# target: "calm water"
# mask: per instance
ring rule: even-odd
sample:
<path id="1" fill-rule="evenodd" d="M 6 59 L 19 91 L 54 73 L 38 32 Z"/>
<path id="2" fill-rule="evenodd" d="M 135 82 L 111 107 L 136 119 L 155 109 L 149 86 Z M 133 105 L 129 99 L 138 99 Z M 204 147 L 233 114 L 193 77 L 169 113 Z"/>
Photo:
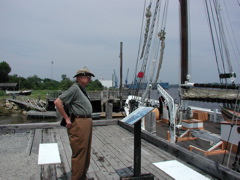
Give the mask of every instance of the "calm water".
<path id="1" fill-rule="evenodd" d="M 55 122 L 59 120 L 57 119 L 52 119 L 34 118 L 28 118 L 25 116 L 17 115 L 13 115 L 11 116 L 0 116 L 0 124 L 15 124 L 32 123 L 36 123 L 51 122 Z M 191 106 L 195 106 L 204 108 L 208 108 L 214 110 L 216 107 L 219 111 L 219 103 L 209 103 L 203 102 L 189 101 L 189 105 Z M 166 91 L 174 98 L 175 102 L 179 102 L 178 89 L 179 88 L 170 88 Z M 157 90 L 156 90 L 152 93 L 152 97 L 150 98 L 158 99 L 159 96 Z"/>
<path id="2" fill-rule="evenodd" d="M 27 118 L 26 116 L 20 115 L 12 115 L 10 116 L 0 116 L 0 124 L 16 124 L 33 123 L 37 123 L 52 122 L 56 122 L 59 120 L 57 119 L 52 119 L 46 118 L 48 119 L 40 118 Z"/>
<path id="3" fill-rule="evenodd" d="M 189 106 L 194 106 L 203 108 L 207 108 L 212 110 L 216 109 L 220 110 L 219 103 L 213 103 L 203 102 L 193 101 L 189 101 Z M 169 92 L 167 93 L 172 96 L 173 100 L 177 103 L 179 103 L 180 100 L 179 95 L 178 88 L 169 88 L 169 89 L 165 91 Z M 152 97 L 152 98 L 157 99 L 158 99 L 158 95 L 159 97 L 157 90 L 153 92 Z"/>

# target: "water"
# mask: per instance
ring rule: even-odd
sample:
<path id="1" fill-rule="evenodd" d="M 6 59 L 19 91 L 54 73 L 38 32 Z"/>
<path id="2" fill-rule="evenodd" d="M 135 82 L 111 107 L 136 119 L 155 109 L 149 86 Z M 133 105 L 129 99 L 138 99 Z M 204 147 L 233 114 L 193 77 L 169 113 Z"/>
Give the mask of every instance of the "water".
<path id="1" fill-rule="evenodd" d="M 0 124 L 17 124 L 34 123 L 39 123 L 52 122 L 56 122 L 59 120 L 56 118 L 50 118 L 52 119 L 46 118 L 28 118 L 28 117 L 24 115 L 20 115 L 14 114 L 10 116 L 0 116 Z"/>
<path id="2" fill-rule="evenodd" d="M 191 106 L 193 106 L 203 108 L 207 108 L 212 110 L 217 109 L 219 110 L 217 111 L 220 111 L 220 107 L 218 107 L 222 104 L 218 103 L 205 102 L 193 101 L 189 101 L 188 105 Z M 166 90 L 168 94 L 172 97 L 175 102 L 175 103 L 179 103 L 180 101 L 179 95 L 179 91 L 177 87 L 173 87 Z M 155 90 L 152 95 L 153 100 L 154 99 L 158 99 L 159 95 L 157 91 L 158 90 Z"/>
<path id="3" fill-rule="evenodd" d="M 0 116 L 0 124 L 16 124 L 33 123 L 37 123 L 52 122 L 56 122 L 60 120 L 56 118 L 53 119 L 45 118 L 27 118 L 27 116 L 21 115 L 13 115 L 9 116 Z M 212 110 L 216 109 L 220 110 L 219 105 L 221 104 L 217 103 L 200 102 L 196 101 L 189 101 L 189 105 L 192 106 L 200 107 L 204 108 L 208 108 Z M 179 102 L 178 88 L 172 87 L 174 88 L 169 88 L 167 91 L 169 95 L 171 95 L 175 102 Z M 156 99 L 158 99 L 159 96 L 157 90 L 154 90 L 151 98 Z"/>

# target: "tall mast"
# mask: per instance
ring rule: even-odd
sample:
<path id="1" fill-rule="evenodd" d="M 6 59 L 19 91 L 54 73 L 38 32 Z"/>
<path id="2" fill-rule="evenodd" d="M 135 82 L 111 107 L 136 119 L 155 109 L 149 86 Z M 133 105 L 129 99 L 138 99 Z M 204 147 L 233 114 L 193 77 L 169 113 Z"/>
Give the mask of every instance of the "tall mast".
<path id="1" fill-rule="evenodd" d="M 123 61 L 122 63 L 123 59 L 123 52 L 122 51 L 123 47 L 123 43 L 121 41 L 120 43 L 120 90 L 119 88 L 120 94 L 119 92 L 120 96 L 120 110 L 122 107 L 122 70 L 123 66 L 122 68 L 123 65 Z"/>
<path id="2" fill-rule="evenodd" d="M 188 79 L 187 80 L 188 70 L 188 9 L 187 0 L 179 0 L 180 2 L 180 34 L 181 52 L 181 84 L 184 84 Z"/>

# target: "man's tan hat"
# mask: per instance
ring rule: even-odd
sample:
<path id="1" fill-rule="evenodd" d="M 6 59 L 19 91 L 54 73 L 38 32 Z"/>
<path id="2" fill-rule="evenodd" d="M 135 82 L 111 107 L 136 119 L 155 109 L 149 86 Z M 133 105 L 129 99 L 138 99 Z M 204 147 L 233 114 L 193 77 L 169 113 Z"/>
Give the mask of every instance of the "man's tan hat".
<path id="1" fill-rule="evenodd" d="M 87 67 L 84 67 L 84 68 L 77 70 L 76 75 L 73 77 L 82 76 L 91 76 L 95 77 L 93 73 L 91 73 Z"/>

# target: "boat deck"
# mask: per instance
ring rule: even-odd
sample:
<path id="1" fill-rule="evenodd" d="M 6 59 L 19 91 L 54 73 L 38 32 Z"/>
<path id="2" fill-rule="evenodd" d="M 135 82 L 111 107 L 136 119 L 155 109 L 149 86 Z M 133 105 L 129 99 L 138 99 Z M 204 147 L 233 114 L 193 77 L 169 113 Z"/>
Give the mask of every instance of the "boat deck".
<path id="1" fill-rule="evenodd" d="M 0 152 L 5 155 L 0 157 L 0 162 L 6 162 L 9 167 L 1 165 L 0 172 L 0 176 L 4 179 L 29 179 L 33 180 L 46 179 L 69 179 L 70 175 L 71 159 L 71 151 L 66 128 L 61 127 L 56 123 L 43 124 L 34 124 L 0 126 Z M 88 175 L 96 180 L 120 179 L 119 170 L 127 169 L 129 167 L 133 167 L 134 149 L 134 137 L 132 133 L 116 124 L 117 121 L 109 121 L 110 123 L 101 124 L 100 121 L 95 121 L 93 129 L 93 139 L 91 157 L 91 162 Z M 173 179 L 160 169 L 156 167 L 153 163 L 171 160 L 177 160 L 192 168 L 211 179 L 211 176 L 205 174 L 201 171 L 182 161 L 168 152 L 142 139 L 141 162 L 141 174 L 150 173 L 154 175 L 154 179 Z M 61 159 L 61 164 L 45 165 L 37 165 L 39 143 L 57 143 Z"/>

